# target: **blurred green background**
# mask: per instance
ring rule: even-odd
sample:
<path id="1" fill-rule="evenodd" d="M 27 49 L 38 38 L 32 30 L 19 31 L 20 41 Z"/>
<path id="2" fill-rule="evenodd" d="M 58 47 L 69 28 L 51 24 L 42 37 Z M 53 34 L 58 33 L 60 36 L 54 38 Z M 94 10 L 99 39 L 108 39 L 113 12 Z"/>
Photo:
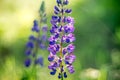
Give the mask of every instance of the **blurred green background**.
<path id="1" fill-rule="evenodd" d="M 68 78 L 64 80 L 120 80 L 120 0 L 69 0 L 70 2 L 69 6 L 68 7 L 73 9 L 73 13 L 70 16 L 74 17 L 75 21 L 75 27 L 76 29 L 74 33 L 75 33 L 76 39 L 75 43 L 74 43 L 76 47 L 75 52 L 74 52 L 77 57 L 76 62 L 75 60 L 74 65 L 76 72 L 73 74 L 68 74 Z M 21 79 L 29 74 L 29 69 L 25 68 L 23 64 L 25 57 L 24 50 L 25 52 L 25 45 L 28 39 L 28 36 L 33 33 L 30 32 L 31 28 L 33 24 L 33 20 L 39 17 L 39 15 L 38 11 L 42 0 L 0 0 L 0 80 L 24 80 L 26 79 Z M 47 57 L 49 53 L 46 51 L 41 51 L 41 55 L 45 56 L 44 57 L 45 65 L 43 68 L 39 66 L 38 74 L 39 80 L 58 80 L 56 76 L 58 75 L 54 76 L 49 75 L 49 71 L 47 67 L 48 65 Z M 48 20 L 48 26 L 51 27 L 50 20 L 53 13 L 53 9 L 56 0 L 45 0 L 46 4 L 46 8 Z M 26 73 L 26 69 L 27 71 L 28 73 Z M 33 80 L 35 79 L 30 79 Z"/>

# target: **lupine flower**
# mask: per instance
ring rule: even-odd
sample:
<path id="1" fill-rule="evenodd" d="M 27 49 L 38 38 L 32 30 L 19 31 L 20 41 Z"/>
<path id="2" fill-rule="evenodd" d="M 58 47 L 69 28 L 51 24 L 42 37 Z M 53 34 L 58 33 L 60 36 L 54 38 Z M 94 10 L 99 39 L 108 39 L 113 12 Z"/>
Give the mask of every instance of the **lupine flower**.
<path id="1" fill-rule="evenodd" d="M 48 38 L 49 42 L 49 45 L 48 50 L 50 53 L 48 57 L 48 60 L 50 63 L 48 67 L 51 70 L 50 75 L 55 75 L 57 71 L 58 73 L 58 78 L 62 80 L 64 79 L 62 78 L 67 78 L 66 67 L 71 74 L 75 72 L 74 67 L 72 65 L 76 58 L 75 54 L 74 56 L 74 51 L 75 47 L 73 43 L 75 41 L 75 37 L 73 33 L 75 29 L 74 26 L 74 20 L 73 18 L 69 16 L 64 16 L 67 14 L 69 14 L 73 11 L 70 9 L 66 9 L 65 6 L 67 6 L 69 2 L 68 0 L 56 0 L 57 4 L 54 8 L 54 15 L 52 17 L 51 21 L 50 21 L 52 25 L 51 29 L 50 30 L 51 35 L 49 39 Z"/>
<path id="2" fill-rule="evenodd" d="M 46 35 L 47 31 L 47 27 L 46 22 L 47 20 L 44 8 L 44 0 L 41 5 L 39 13 L 40 13 L 40 20 L 34 20 L 33 22 L 33 26 L 31 30 L 33 33 L 34 31 L 34 35 L 30 35 L 29 38 L 29 39 L 26 45 L 26 49 L 25 53 L 27 57 L 27 58 L 24 63 L 26 67 L 28 67 L 32 64 L 35 65 L 39 65 L 43 66 L 44 65 L 43 62 L 44 61 L 43 58 L 38 52 L 40 50 L 46 49 L 46 45 L 47 37 Z M 42 34 L 39 33 L 42 32 Z"/>
<path id="3" fill-rule="evenodd" d="M 25 66 L 28 67 L 31 65 L 31 59 L 26 59 L 25 62 Z"/>

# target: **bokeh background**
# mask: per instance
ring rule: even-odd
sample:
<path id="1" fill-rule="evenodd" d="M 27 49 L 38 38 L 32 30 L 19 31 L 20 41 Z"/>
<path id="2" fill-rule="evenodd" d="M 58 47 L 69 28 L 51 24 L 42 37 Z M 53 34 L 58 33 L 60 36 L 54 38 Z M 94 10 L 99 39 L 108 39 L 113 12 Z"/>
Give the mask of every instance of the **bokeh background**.
<path id="1" fill-rule="evenodd" d="M 76 30 L 75 31 L 76 40 L 74 43 L 76 47 L 75 51 L 75 55 L 77 56 L 76 62 L 75 60 L 74 65 L 76 71 L 75 74 L 68 74 L 68 78 L 64 80 L 120 80 L 120 0 L 68 0 L 70 1 L 70 3 L 68 7 L 73 9 L 73 13 L 70 16 L 74 17 L 75 21 L 75 26 Z M 0 80 L 28 80 L 22 78 L 26 77 L 29 73 L 29 69 L 24 67 L 23 62 L 24 64 L 25 57 L 26 57 L 24 53 L 25 49 L 25 45 L 28 40 L 28 37 L 31 33 L 31 28 L 33 24 L 33 20 L 39 17 L 39 15 L 38 11 L 42 0 L 0 0 Z M 47 57 L 49 53 L 47 52 L 49 51 L 41 51 L 41 55 L 43 55 L 45 63 L 44 67 L 39 67 L 38 74 L 39 80 L 58 80 L 57 76 L 53 76 L 49 75 L 49 71 L 47 67 L 48 65 Z M 45 0 L 46 4 L 46 9 L 48 20 L 48 26 L 51 27 L 50 20 L 53 13 L 53 9 L 56 0 Z M 35 79 L 30 79 L 33 80 Z"/>

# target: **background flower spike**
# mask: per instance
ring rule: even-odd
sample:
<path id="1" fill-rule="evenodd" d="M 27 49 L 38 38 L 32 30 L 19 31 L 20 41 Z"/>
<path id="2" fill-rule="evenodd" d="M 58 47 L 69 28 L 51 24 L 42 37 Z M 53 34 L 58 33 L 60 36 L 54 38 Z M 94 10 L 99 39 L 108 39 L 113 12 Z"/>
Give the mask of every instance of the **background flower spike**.
<path id="1" fill-rule="evenodd" d="M 40 54 L 40 50 L 46 50 L 47 46 L 46 48 L 47 34 L 48 28 L 46 22 L 47 24 L 47 19 L 45 11 L 45 3 L 46 2 L 42 1 L 39 11 L 39 16 L 40 16 L 39 20 L 34 20 L 33 22 L 33 26 L 31 30 L 33 33 L 33 34 L 29 36 L 28 41 L 26 45 L 26 49 L 25 53 L 26 55 L 26 59 L 24 63 L 24 64 L 27 68 L 32 67 L 31 73 L 32 71 L 32 74 L 34 70 L 36 72 L 34 73 L 37 73 L 36 66 L 40 66 L 43 67 L 44 65 L 44 59 L 41 53 Z M 35 76 L 36 78 L 37 74 Z"/>

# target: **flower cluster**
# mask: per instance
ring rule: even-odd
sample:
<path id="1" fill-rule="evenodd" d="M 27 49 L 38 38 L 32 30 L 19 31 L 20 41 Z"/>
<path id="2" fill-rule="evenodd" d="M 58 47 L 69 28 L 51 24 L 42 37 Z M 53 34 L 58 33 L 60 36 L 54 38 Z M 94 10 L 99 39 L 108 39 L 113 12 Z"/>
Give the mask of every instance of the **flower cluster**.
<path id="1" fill-rule="evenodd" d="M 77 57 L 73 54 L 75 47 L 72 42 L 76 41 L 75 40 L 75 37 L 73 33 L 75 29 L 74 26 L 74 19 L 72 17 L 68 16 L 66 16 L 66 15 L 71 13 L 72 11 L 71 9 L 67 9 L 66 6 L 67 4 L 68 6 L 69 2 L 68 0 L 56 0 L 57 4 L 54 8 L 54 15 L 52 17 L 51 22 L 52 26 L 50 30 L 51 34 L 52 34 L 48 40 L 49 40 L 49 45 L 48 50 L 50 53 L 48 57 L 48 59 L 50 63 L 48 67 L 51 71 L 50 73 L 51 75 L 55 75 L 57 71 L 58 73 L 59 71 L 58 76 L 59 80 L 60 78 L 62 79 L 64 78 L 62 77 L 67 78 L 67 75 L 65 69 L 67 68 L 70 73 L 74 73 L 74 71 L 75 71 L 73 66 L 72 65 L 76 58 Z"/>
<path id="2" fill-rule="evenodd" d="M 33 24 L 34 22 L 32 29 L 31 29 L 33 33 L 34 31 L 34 35 L 30 35 L 29 38 L 29 40 L 26 45 L 26 49 L 25 53 L 27 57 L 27 58 L 24 63 L 26 67 L 29 67 L 32 63 L 33 65 L 40 64 L 42 67 L 43 65 L 43 57 L 41 56 L 40 55 L 38 51 L 40 50 L 38 49 L 46 49 L 46 45 L 45 44 L 47 40 L 47 35 L 46 37 L 47 30 L 46 19 L 46 15 L 44 9 L 44 2 L 42 2 L 40 9 L 40 20 L 34 20 Z"/>

